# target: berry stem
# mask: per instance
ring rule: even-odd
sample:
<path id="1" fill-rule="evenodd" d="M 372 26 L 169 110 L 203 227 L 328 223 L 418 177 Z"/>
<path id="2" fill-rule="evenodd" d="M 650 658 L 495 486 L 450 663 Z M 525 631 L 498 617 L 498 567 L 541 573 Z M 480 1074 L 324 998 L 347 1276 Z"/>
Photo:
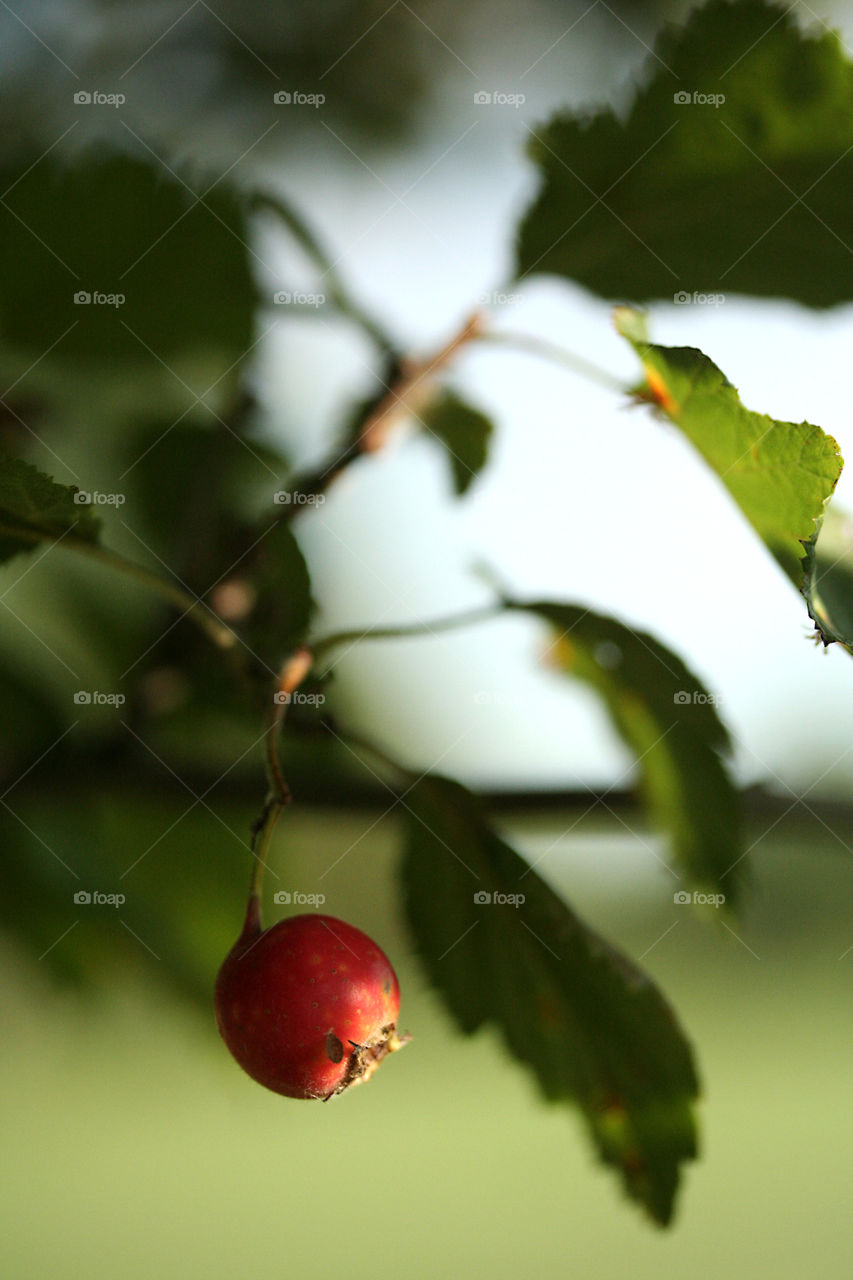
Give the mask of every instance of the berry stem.
<path id="1" fill-rule="evenodd" d="M 252 828 L 252 850 L 255 860 L 252 873 L 243 934 L 249 936 L 262 930 L 261 900 L 263 879 L 275 827 L 282 809 L 292 802 L 292 794 L 282 772 L 279 756 L 279 744 L 283 722 L 290 696 L 301 683 L 312 667 L 314 661 L 312 652 L 306 648 L 299 648 L 286 660 L 277 679 L 272 712 L 265 736 L 265 758 L 268 787 L 263 810 Z"/>

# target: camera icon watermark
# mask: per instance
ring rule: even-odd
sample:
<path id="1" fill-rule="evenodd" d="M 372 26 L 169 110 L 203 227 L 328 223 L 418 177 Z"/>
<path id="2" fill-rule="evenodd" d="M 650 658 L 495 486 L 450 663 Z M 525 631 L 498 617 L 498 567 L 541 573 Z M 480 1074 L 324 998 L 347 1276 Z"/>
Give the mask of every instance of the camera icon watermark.
<path id="1" fill-rule="evenodd" d="M 518 694 L 503 690 L 481 690 L 474 693 L 472 700 L 475 705 L 488 706 L 522 707 L 527 705 L 524 699 L 520 698 Z"/>
<path id="2" fill-rule="evenodd" d="M 75 905 L 109 905 L 118 908 L 126 902 L 126 894 L 105 893 L 98 891 L 77 890 L 73 895 L 73 901 Z"/>
<path id="3" fill-rule="evenodd" d="M 508 306 L 518 304 L 522 299 L 521 293 L 511 292 L 492 291 L 479 294 L 477 305 L 482 306 Z"/>
<path id="4" fill-rule="evenodd" d="M 524 904 L 527 897 L 523 894 L 509 894 L 498 892 L 478 891 L 473 894 L 474 905 L 507 905 L 517 908 Z"/>
<path id="5" fill-rule="evenodd" d="M 119 108 L 126 103 L 126 96 L 121 93 L 105 93 L 99 90 L 89 91 L 81 90 L 75 92 L 73 96 L 74 105 L 104 105 Z"/>
<path id="6" fill-rule="evenodd" d="M 673 93 L 673 101 L 675 105 L 711 105 L 716 109 L 723 105 L 727 99 L 723 93 L 709 94 L 695 90 L 691 92 L 682 90 Z"/>
<path id="7" fill-rule="evenodd" d="M 727 898 L 721 893 L 707 893 L 699 891 L 676 891 L 673 895 L 673 902 L 677 905 L 710 905 L 718 908 L 724 904 Z"/>
<path id="8" fill-rule="evenodd" d="M 273 502 L 277 505 L 322 505 L 326 499 L 325 493 L 308 493 L 297 491 L 279 490 L 273 496 Z"/>
<path id="9" fill-rule="evenodd" d="M 273 696 L 274 703 L 278 705 L 302 705 L 318 707 L 325 703 L 325 694 L 319 693 L 305 693 L 297 690 L 292 692 L 276 691 Z"/>
<path id="10" fill-rule="evenodd" d="M 318 308 L 324 306 L 327 297 L 322 293 L 311 293 L 300 291 L 277 291 L 273 296 L 274 305 L 291 305 L 301 307 L 309 307 Z"/>
<path id="11" fill-rule="evenodd" d="M 86 491 L 78 490 L 74 493 L 73 500 L 76 505 L 112 505 L 118 508 L 126 502 L 126 495 L 118 493 L 105 493 L 98 491 Z"/>
<path id="12" fill-rule="evenodd" d="M 481 106 L 486 105 L 509 106 L 517 109 L 526 102 L 526 95 L 522 93 L 511 93 L 498 90 L 494 91 L 476 91 L 473 95 L 474 105 Z"/>
<path id="13" fill-rule="evenodd" d="M 73 702 L 77 705 L 109 705 L 117 708 L 122 706 L 126 701 L 125 695 L 113 693 L 104 693 L 100 691 L 78 690 L 73 694 Z"/>
<path id="14" fill-rule="evenodd" d="M 706 293 L 698 291 L 691 292 L 684 290 L 679 290 L 673 296 L 673 302 L 677 305 L 705 305 L 718 306 L 725 303 L 727 297 L 722 293 Z"/>
<path id="15" fill-rule="evenodd" d="M 296 905 L 318 907 L 324 905 L 326 901 L 325 895 L 321 893 L 308 894 L 300 891 L 293 891 L 279 890 L 274 893 L 273 902 L 279 905 Z"/>
<path id="16" fill-rule="evenodd" d="M 673 703 L 676 705 L 716 705 L 720 703 L 721 699 L 718 695 L 710 694 L 702 690 L 680 690 L 673 695 Z"/>
<path id="17" fill-rule="evenodd" d="M 291 91 L 276 91 L 273 95 L 273 102 L 277 105 L 297 105 L 310 106 L 317 109 L 326 103 L 326 96 L 322 93 L 308 93 L 297 90 Z"/>
<path id="18" fill-rule="evenodd" d="M 126 295 L 119 293 L 108 293 L 101 291 L 91 291 L 81 290 L 74 293 L 73 298 L 74 305 L 111 306 L 117 308 L 123 305 L 126 300 Z"/>

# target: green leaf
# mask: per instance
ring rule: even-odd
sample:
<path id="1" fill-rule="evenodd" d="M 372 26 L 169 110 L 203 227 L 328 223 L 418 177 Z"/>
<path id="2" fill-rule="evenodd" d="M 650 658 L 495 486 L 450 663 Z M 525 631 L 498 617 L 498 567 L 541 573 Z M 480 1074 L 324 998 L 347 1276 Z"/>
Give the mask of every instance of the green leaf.
<path id="1" fill-rule="evenodd" d="M 185 184 L 157 161 L 91 154 L 65 164 L 53 154 L 4 170 L 5 208 L 0 208 L 0 325 L 6 344 L 57 360 L 109 367 L 117 361 L 160 368 L 179 355 L 215 351 L 224 370 L 251 346 L 254 291 L 249 268 L 248 234 L 240 201 L 225 181 L 205 193 L 205 183 L 197 177 Z"/>
<path id="2" fill-rule="evenodd" d="M 849 195 L 853 181 L 853 68 L 836 33 L 816 24 L 814 32 L 801 32 L 793 7 L 716 1 L 692 10 L 683 27 L 666 25 L 658 38 L 648 77 L 625 117 L 608 108 L 589 118 L 563 113 L 532 133 L 528 150 L 541 172 L 542 189 L 519 227 L 518 274 L 549 273 L 567 277 L 610 299 L 694 301 L 694 295 L 739 293 L 790 298 L 819 308 L 853 298 L 853 276 L 850 271 Z"/>
<path id="3" fill-rule="evenodd" d="M 269 674 L 277 671 L 285 657 L 307 637 L 314 608 L 309 570 L 297 541 L 287 522 L 277 521 L 258 541 L 251 579 L 257 602 L 245 628 L 250 646 Z"/>
<path id="4" fill-rule="evenodd" d="M 662 1226 L 671 1221 L 681 1162 L 696 1156 L 697 1144 L 692 1109 L 699 1088 L 690 1048 L 668 1004 L 647 976 L 588 927 L 488 825 L 474 797 L 459 784 L 439 776 L 427 776 L 406 793 L 407 827 L 403 870 L 407 915 L 430 977 L 463 1031 L 470 1034 L 489 1022 L 499 1028 L 512 1054 L 532 1069 L 547 1099 L 578 1104 L 600 1158 L 620 1172 L 626 1191 Z"/>
<path id="5" fill-rule="evenodd" d="M 617 328 L 635 349 L 643 365 L 646 380 L 635 390 L 639 398 L 651 402 L 679 427 L 720 479 L 788 577 L 805 595 L 811 611 L 811 585 L 814 550 L 826 506 L 844 465 L 836 441 L 819 427 L 806 422 L 795 424 L 752 412 L 743 406 L 735 388 L 703 353 L 693 348 L 670 348 L 647 343 L 634 337 L 634 313 L 623 307 L 617 310 Z M 838 637 L 827 633 L 823 637 L 825 644 Z M 811 616 L 822 627 L 816 609 Z"/>
<path id="6" fill-rule="evenodd" d="M 419 418 L 421 425 L 439 439 L 446 449 L 452 469 L 456 495 L 465 493 L 486 463 L 493 426 L 491 419 L 473 407 L 451 390 L 445 390 L 420 413 Z"/>
<path id="7" fill-rule="evenodd" d="M 35 544 L 44 540 L 54 541 L 72 533 L 76 539 L 92 543 L 97 542 L 100 523 L 88 502 L 76 487 L 59 484 L 33 466 L 17 458 L 0 457 L 0 561 L 6 561 L 19 552 L 32 550 Z"/>
<path id="8" fill-rule="evenodd" d="M 561 671 L 591 686 L 602 698 L 617 731 L 637 758 L 641 776 L 641 792 L 655 821 L 668 833 L 673 853 L 692 881 L 715 893 L 724 892 L 728 905 L 735 905 L 739 875 L 745 870 L 740 842 L 738 794 L 720 755 L 729 749 L 728 733 L 716 713 L 713 697 L 677 655 L 648 634 L 579 606 L 546 602 L 516 605 L 545 619 L 557 632 L 547 657 Z"/>
<path id="9" fill-rule="evenodd" d="M 256 539 L 258 530 L 243 527 L 262 511 L 269 511 L 270 498 L 287 466 L 282 456 L 251 437 L 245 440 L 235 423 L 173 423 L 158 418 L 142 421 L 128 437 L 125 454 L 134 490 L 134 508 L 144 519 L 156 549 L 173 571 L 199 590 L 205 590 Z"/>

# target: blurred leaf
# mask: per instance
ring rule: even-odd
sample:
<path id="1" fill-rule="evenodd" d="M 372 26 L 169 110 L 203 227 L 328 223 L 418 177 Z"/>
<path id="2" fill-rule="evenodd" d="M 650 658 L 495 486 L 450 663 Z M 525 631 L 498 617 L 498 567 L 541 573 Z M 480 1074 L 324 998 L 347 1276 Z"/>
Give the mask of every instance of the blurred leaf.
<path id="1" fill-rule="evenodd" d="M 546 656 L 559 670 L 590 685 L 603 699 L 616 729 L 637 759 L 641 776 L 641 791 L 654 819 L 669 835 L 672 851 L 692 881 L 715 892 L 724 891 L 731 906 L 737 898 L 737 875 L 726 878 L 736 864 L 742 875 L 738 794 L 720 755 L 729 750 L 729 737 L 715 710 L 714 699 L 679 657 L 650 635 L 579 606 L 546 602 L 518 606 L 547 620 L 557 632 Z"/>
<path id="2" fill-rule="evenodd" d="M 456 495 L 465 493 L 486 463 L 493 424 L 487 416 L 471 406 L 453 391 L 445 390 L 418 415 L 421 425 L 445 446 L 452 469 Z"/>
<path id="3" fill-rule="evenodd" d="M 69 165 L 51 155 L 2 174 L 2 187 L 8 189 L 0 219 L 0 327 L 6 344 L 61 361 L 84 360 L 100 367 L 116 361 L 158 367 L 182 353 L 215 352 L 225 367 L 242 357 L 252 342 L 253 289 L 248 262 L 248 235 L 241 206 L 226 181 L 205 193 L 203 183 L 198 196 L 162 164 L 148 160 L 90 154 Z"/>
<path id="4" fill-rule="evenodd" d="M 244 526 L 263 510 L 269 510 L 271 500 L 288 468 L 282 457 L 254 439 L 243 440 L 244 433 L 229 424 L 177 424 L 160 420 L 143 422 L 127 441 L 127 455 L 137 499 L 133 507 L 141 514 L 158 551 L 172 569 L 203 591 L 245 550 L 247 536 Z M 256 531 L 247 538 L 253 542 Z"/>
<path id="5" fill-rule="evenodd" d="M 244 891 L 248 814 L 221 805 L 193 806 L 186 790 L 162 769 L 158 794 L 104 786 L 101 780 L 53 791 L 50 804 L 33 787 L 14 791 L 0 810 L 0 838 L 5 855 L 0 862 L 0 924 L 19 940 L 53 979 L 92 989 L 126 981 L 135 969 L 209 1009 L 212 965 Z M 123 896 L 124 902 L 100 902 L 94 894 Z"/>
<path id="6" fill-rule="evenodd" d="M 439 776 L 427 776 L 406 792 L 407 828 L 403 871 L 408 918 L 429 974 L 463 1031 L 470 1034 L 489 1022 L 499 1027 L 512 1054 L 531 1068 L 548 1100 L 578 1103 L 601 1160 L 619 1170 L 627 1191 L 662 1226 L 671 1220 L 681 1163 L 697 1154 L 692 1104 L 699 1090 L 690 1048 L 669 1006 L 647 976 L 590 929 L 487 824 L 475 799 L 461 785 Z M 511 895 L 524 895 L 517 906 Z"/>
<path id="7" fill-rule="evenodd" d="M 257 602 L 243 630 L 253 651 L 270 675 L 277 672 L 284 658 L 307 637 L 314 606 L 311 594 L 310 575 L 299 545 L 288 524 L 279 520 L 262 535 L 257 545 L 254 570 L 250 579 Z"/>
<path id="8" fill-rule="evenodd" d="M 788 577 L 803 594 L 825 643 L 840 637 L 823 630 L 812 601 L 813 552 L 827 504 L 844 465 L 836 441 L 816 425 L 781 421 L 747 410 L 722 372 L 701 352 L 694 348 L 671 348 L 650 344 L 631 336 L 635 322 L 631 310 L 617 309 L 617 328 L 630 342 L 643 364 L 646 380 L 637 390 L 638 398 L 652 402 L 682 431 L 721 480 Z"/>
<path id="9" fill-rule="evenodd" d="M 93 543 L 97 541 L 100 523 L 87 501 L 77 502 L 78 487 L 59 484 L 30 464 L 15 458 L 0 458 L 0 561 L 7 560 L 19 552 L 32 550 L 35 544 L 42 540 L 56 540 L 70 533 L 77 539 Z"/>
<path id="10" fill-rule="evenodd" d="M 549 273 L 565 276 L 606 297 L 692 301 L 694 294 L 740 293 L 792 298 L 811 306 L 828 306 L 853 298 L 848 227 L 853 168 L 853 70 L 836 33 L 821 25 L 814 34 L 801 32 L 793 7 L 716 1 L 693 9 L 683 27 L 665 26 L 657 42 L 650 76 L 624 120 L 609 108 L 588 119 L 564 113 L 532 133 L 529 150 L 542 175 L 541 191 L 520 226 L 518 274 Z M 723 95 L 716 105 L 707 98 Z"/>

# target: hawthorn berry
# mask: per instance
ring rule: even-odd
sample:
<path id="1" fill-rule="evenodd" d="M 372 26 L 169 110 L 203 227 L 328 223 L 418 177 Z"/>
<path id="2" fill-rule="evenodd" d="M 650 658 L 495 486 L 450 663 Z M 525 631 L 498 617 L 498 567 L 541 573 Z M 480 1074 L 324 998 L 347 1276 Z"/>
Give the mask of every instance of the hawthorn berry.
<path id="1" fill-rule="evenodd" d="M 251 901 L 243 931 L 220 969 L 215 990 L 216 1017 L 220 1033 L 236 1061 L 255 1081 L 287 1097 L 326 1100 L 370 1076 L 385 1056 L 409 1040 L 396 1034 L 400 995 L 397 978 L 385 954 L 367 935 L 344 921 L 326 915 L 304 914 L 283 920 L 262 931 L 255 902 Z"/>

